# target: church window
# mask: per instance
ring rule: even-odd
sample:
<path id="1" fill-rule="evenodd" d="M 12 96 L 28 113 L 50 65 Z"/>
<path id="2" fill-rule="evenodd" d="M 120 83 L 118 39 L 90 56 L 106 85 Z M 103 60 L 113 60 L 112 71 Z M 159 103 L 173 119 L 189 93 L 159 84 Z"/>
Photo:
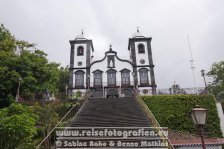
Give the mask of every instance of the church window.
<path id="1" fill-rule="evenodd" d="M 75 73 L 75 88 L 83 88 L 84 86 L 84 72 L 82 71 L 78 71 L 76 72 Z"/>
<path id="2" fill-rule="evenodd" d="M 139 70 L 140 81 L 140 85 L 143 86 L 149 85 L 148 78 L 148 70 L 144 68 L 143 68 Z"/>
<path id="3" fill-rule="evenodd" d="M 130 71 L 126 69 L 125 69 L 121 71 L 121 81 L 122 85 L 130 85 Z"/>
<path id="4" fill-rule="evenodd" d="M 98 70 L 94 72 L 94 86 L 96 87 L 99 86 L 97 87 L 102 86 L 102 71 Z"/>
<path id="5" fill-rule="evenodd" d="M 116 70 L 112 69 L 111 69 L 107 71 L 107 77 L 108 79 L 107 78 L 108 82 L 108 86 L 116 86 Z"/>
<path id="6" fill-rule="evenodd" d="M 138 53 L 142 53 L 141 54 L 145 53 L 145 46 L 143 44 L 139 44 L 138 47 Z"/>
<path id="7" fill-rule="evenodd" d="M 82 66 L 82 62 L 78 62 L 78 66 Z"/>
<path id="8" fill-rule="evenodd" d="M 84 47 L 83 46 L 79 46 L 77 49 L 77 56 L 83 56 L 84 54 Z"/>

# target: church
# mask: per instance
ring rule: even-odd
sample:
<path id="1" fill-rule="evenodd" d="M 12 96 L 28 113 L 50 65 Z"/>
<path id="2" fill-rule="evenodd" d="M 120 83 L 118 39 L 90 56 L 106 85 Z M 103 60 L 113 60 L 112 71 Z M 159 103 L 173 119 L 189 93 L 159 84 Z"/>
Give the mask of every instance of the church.
<path id="1" fill-rule="evenodd" d="M 156 87 L 154 71 L 154 67 L 152 55 L 151 42 L 152 38 L 144 36 L 137 28 L 137 32 L 132 35 L 128 42 L 129 59 L 121 59 L 115 50 L 110 46 L 102 59 L 94 60 L 94 48 L 92 40 L 88 39 L 84 36 L 83 32 L 74 39 L 69 41 L 71 46 L 70 58 L 69 79 L 69 94 L 71 95 L 79 91 L 83 93 L 87 91 L 87 90 L 91 92 L 91 97 L 99 97 L 103 98 L 114 97 L 128 97 L 133 96 L 135 90 L 141 94 L 145 94 L 152 95 L 156 94 Z"/>

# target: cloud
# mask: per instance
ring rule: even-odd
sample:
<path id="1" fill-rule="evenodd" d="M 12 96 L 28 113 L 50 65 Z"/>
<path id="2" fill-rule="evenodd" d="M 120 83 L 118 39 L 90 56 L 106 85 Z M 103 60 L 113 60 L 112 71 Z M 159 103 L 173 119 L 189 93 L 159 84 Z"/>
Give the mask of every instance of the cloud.
<path id="1" fill-rule="evenodd" d="M 156 79 L 159 88 L 167 88 L 171 86 L 174 81 L 184 87 L 194 87 L 192 73 L 190 67 L 190 55 L 188 47 L 186 34 L 189 35 L 192 50 L 196 68 L 195 74 L 199 86 L 203 86 L 203 80 L 199 73 L 202 68 L 208 71 L 213 62 L 223 60 L 224 50 L 222 39 L 224 39 L 224 11 L 222 8 L 224 1 L 218 0 L 181 0 L 130 0 L 115 0 L 111 1 L 101 0 L 69 0 L 65 1 L 55 0 L 8 0 L 6 1 L 0 1 L 0 22 L 4 24 L 17 38 L 33 42 L 38 44 L 38 48 L 42 49 L 47 53 L 50 60 L 58 62 L 64 66 L 69 65 L 69 57 L 70 49 L 69 40 L 73 39 L 84 29 L 85 35 L 93 40 L 96 57 L 102 57 L 109 47 L 110 43 L 121 57 L 130 57 L 127 49 L 128 43 L 128 39 L 136 31 L 136 27 L 140 25 L 140 31 L 146 35 L 152 37 L 152 48 L 155 70 Z"/>

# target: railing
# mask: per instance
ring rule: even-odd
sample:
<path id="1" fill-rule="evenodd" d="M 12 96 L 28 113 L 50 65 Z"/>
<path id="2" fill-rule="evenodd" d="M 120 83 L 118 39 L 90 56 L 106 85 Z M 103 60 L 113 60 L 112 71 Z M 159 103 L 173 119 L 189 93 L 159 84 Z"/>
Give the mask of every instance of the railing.
<path id="1" fill-rule="evenodd" d="M 87 94 L 85 94 L 83 98 L 79 100 L 76 104 L 73 105 L 70 109 L 61 119 L 53 128 L 48 134 L 36 147 L 36 149 L 51 149 L 54 144 L 55 136 L 55 132 L 56 128 L 60 126 L 61 127 L 67 126 L 69 125 L 72 118 L 74 117 L 76 113 L 79 109 L 81 105 L 85 102 L 87 98 L 89 98 Z"/>
<path id="2" fill-rule="evenodd" d="M 120 86 L 118 87 L 122 86 L 120 87 L 125 86 L 133 86 L 134 85 L 134 81 L 130 81 L 129 83 L 124 82 L 126 83 L 124 83 L 120 81 L 116 81 L 116 82 L 112 84 L 113 83 L 105 82 L 101 82 L 101 87 L 109 87 Z M 100 86 L 98 84 L 96 84 L 98 85 L 94 84 L 94 82 L 90 82 L 90 87 Z"/>
<path id="3" fill-rule="evenodd" d="M 94 82 L 90 82 L 90 83 L 85 81 L 82 86 L 79 85 L 78 87 L 75 83 L 71 84 L 73 85 L 73 88 L 82 89 L 87 89 L 89 86 L 89 88 L 96 87 L 116 87 L 114 86 L 119 87 L 124 87 L 133 86 L 135 85 L 134 81 L 125 82 L 119 81 L 114 82 L 116 83 L 103 82 L 95 84 Z M 152 85 L 149 83 L 140 84 L 140 83 L 139 81 L 137 86 L 140 87 L 149 87 Z"/>
<path id="4" fill-rule="evenodd" d="M 73 85 L 74 88 L 87 89 L 89 86 L 90 88 L 95 87 L 116 87 L 114 86 L 119 87 L 135 86 L 134 85 L 134 81 L 130 81 L 129 83 L 124 82 L 126 83 L 122 83 L 121 81 L 116 81 L 116 83 L 114 84 L 110 84 L 107 82 L 101 82 L 101 85 L 100 83 L 94 84 L 94 82 L 90 82 L 90 85 L 88 82 L 84 82 L 84 85 L 80 87 L 79 85 L 78 88 L 75 84 L 74 82 Z"/>
<path id="5" fill-rule="evenodd" d="M 198 88 L 193 87 L 195 88 L 176 88 L 178 89 L 173 88 L 157 89 L 157 94 L 204 94 L 205 92 L 205 88 L 203 87 L 196 87 Z"/>
<path id="6" fill-rule="evenodd" d="M 138 102 L 141 106 L 144 111 L 147 115 L 150 120 L 151 120 L 153 127 L 155 127 L 160 128 L 158 129 L 162 132 L 165 132 L 161 126 L 160 126 L 158 122 L 155 118 L 151 111 L 150 111 L 148 107 L 144 102 L 144 101 L 141 100 L 143 99 L 139 99 L 141 98 L 136 96 Z M 171 142 L 166 134 L 163 133 L 161 137 L 163 137 L 167 139 L 169 145 L 168 148 L 170 149 L 174 149 L 174 147 L 171 143 Z"/>

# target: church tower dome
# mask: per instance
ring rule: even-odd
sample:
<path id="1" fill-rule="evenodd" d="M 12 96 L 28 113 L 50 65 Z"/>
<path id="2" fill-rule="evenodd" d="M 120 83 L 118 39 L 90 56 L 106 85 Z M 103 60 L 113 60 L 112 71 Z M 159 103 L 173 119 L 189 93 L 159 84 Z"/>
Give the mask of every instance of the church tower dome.
<path id="1" fill-rule="evenodd" d="M 82 34 L 77 35 L 75 39 L 76 40 L 87 40 L 87 39 L 84 35 L 83 29 L 81 33 Z"/>
<path id="2" fill-rule="evenodd" d="M 133 34 L 131 38 L 146 38 L 146 36 L 142 34 L 139 30 L 139 28 L 137 28 L 137 32 Z"/>

